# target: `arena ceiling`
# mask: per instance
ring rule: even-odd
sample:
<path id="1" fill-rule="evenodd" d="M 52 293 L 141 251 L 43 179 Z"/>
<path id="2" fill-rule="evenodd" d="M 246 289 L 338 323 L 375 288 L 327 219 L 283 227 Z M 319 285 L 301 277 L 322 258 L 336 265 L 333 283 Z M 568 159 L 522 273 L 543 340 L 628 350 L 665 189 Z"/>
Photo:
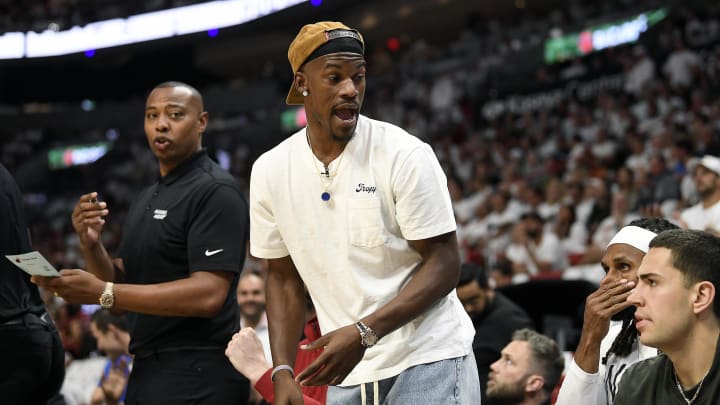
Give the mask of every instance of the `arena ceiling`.
<path id="1" fill-rule="evenodd" d="M 201 34 L 97 51 L 92 59 L 80 54 L 49 58 L 8 61 L 0 63 L 0 104 L 14 104 L 38 101 L 73 101 L 87 98 L 102 99 L 122 99 L 163 80 L 173 78 L 203 85 L 215 83 L 225 83 L 271 63 L 282 69 L 287 68 L 286 47 L 302 24 L 320 20 L 339 20 L 362 31 L 369 43 L 383 43 L 390 36 L 413 39 L 422 37 L 433 43 L 440 44 L 452 40 L 471 15 L 478 18 L 511 16 L 524 12 L 540 12 L 554 5 L 562 4 L 562 0 L 543 1 L 531 0 L 367 0 L 361 1 L 325 0 L 320 7 L 313 7 L 307 3 L 238 27 L 223 29 L 215 39 Z"/>

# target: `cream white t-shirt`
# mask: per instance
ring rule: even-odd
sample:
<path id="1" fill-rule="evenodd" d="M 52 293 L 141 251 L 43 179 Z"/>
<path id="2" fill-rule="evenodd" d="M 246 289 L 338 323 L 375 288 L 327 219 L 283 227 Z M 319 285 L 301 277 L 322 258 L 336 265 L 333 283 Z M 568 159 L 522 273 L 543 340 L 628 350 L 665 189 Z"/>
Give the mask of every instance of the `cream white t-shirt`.
<path id="1" fill-rule="evenodd" d="M 375 311 L 396 296 L 412 277 L 422 257 L 409 247 L 407 240 L 420 240 L 454 231 L 456 227 L 445 176 L 431 147 L 396 126 L 360 116 L 355 134 L 340 156 L 329 165 L 330 180 L 319 175 L 323 167 L 313 154 L 307 142 L 305 128 L 299 131 L 257 159 L 253 165 L 250 188 L 251 234 L 250 248 L 253 256 L 270 259 L 290 256 L 312 297 L 323 334 L 351 324 Z M 367 350 L 362 360 L 343 382 L 345 386 L 380 380 L 394 376 L 412 366 L 467 355 L 470 351 L 475 331 L 454 290 L 415 319 L 379 340 L 378 344 Z M 320 198 L 324 190 L 332 196 L 327 202 Z"/>
<path id="2" fill-rule="evenodd" d="M 711 229 L 716 231 L 720 231 L 720 202 L 717 202 L 706 209 L 704 208 L 702 203 L 696 204 L 682 211 L 681 218 L 687 225 L 689 229 L 706 230 Z"/>

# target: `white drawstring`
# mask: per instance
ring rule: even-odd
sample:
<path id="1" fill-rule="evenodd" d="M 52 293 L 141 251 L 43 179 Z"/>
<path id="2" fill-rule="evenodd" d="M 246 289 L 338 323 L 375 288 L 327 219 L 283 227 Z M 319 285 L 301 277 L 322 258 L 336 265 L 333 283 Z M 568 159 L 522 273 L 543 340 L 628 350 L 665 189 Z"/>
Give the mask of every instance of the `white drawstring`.
<path id="1" fill-rule="evenodd" d="M 374 405 L 378 405 L 380 404 L 379 397 L 379 385 L 378 381 L 374 381 L 373 384 L 373 401 Z M 361 405 L 365 405 L 367 400 L 367 395 L 365 385 L 364 383 L 360 385 L 361 391 Z"/>

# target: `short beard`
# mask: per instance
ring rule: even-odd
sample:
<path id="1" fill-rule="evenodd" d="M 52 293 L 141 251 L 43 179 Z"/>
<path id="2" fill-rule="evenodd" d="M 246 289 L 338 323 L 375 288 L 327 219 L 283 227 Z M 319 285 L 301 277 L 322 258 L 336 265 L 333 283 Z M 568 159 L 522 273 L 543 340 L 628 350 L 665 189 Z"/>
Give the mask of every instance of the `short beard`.
<path id="1" fill-rule="evenodd" d="M 500 385 L 496 383 L 495 387 L 486 390 L 486 395 L 488 399 L 492 399 L 498 403 L 510 405 L 519 403 L 525 398 L 525 394 L 524 390 L 526 378 L 513 384 L 509 383 L 502 384 Z"/>
<path id="2" fill-rule="evenodd" d="M 703 200 L 712 196 L 716 191 L 716 187 L 709 187 L 709 188 L 703 191 L 702 192 L 698 191 L 698 194 L 701 200 Z"/>
<path id="3" fill-rule="evenodd" d="M 491 302 L 490 296 L 486 294 L 484 297 L 484 305 L 482 310 L 478 312 L 476 311 L 470 312 L 468 313 L 473 323 L 476 327 L 481 324 L 481 323 L 487 315 L 490 308 Z"/>
<path id="4" fill-rule="evenodd" d="M 349 143 L 354 136 L 355 132 L 354 130 L 353 133 L 348 136 L 341 136 L 334 133 L 331 133 L 331 139 L 336 142 L 339 143 L 345 144 Z"/>

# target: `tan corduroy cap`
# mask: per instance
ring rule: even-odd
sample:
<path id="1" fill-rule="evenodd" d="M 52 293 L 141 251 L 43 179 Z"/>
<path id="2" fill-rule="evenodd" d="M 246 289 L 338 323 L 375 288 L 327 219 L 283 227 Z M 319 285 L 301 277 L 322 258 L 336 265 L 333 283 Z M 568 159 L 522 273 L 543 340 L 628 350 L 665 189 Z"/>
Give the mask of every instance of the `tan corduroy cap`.
<path id="1" fill-rule="evenodd" d="M 309 56 L 317 49 L 324 44 L 334 39 L 348 37 L 358 39 L 364 49 L 364 41 L 361 34 L 357 31 L 348 27 L 342 23 L 330 21 L 323 21 L 303 26 L 300 31 L 290 45 L 288 51 L 288 58 L 294 75 L 306 61 Z M 289 105 L 303 104 L 303 95 L 294 87 L 294 79 L 285 102 Z"/>

